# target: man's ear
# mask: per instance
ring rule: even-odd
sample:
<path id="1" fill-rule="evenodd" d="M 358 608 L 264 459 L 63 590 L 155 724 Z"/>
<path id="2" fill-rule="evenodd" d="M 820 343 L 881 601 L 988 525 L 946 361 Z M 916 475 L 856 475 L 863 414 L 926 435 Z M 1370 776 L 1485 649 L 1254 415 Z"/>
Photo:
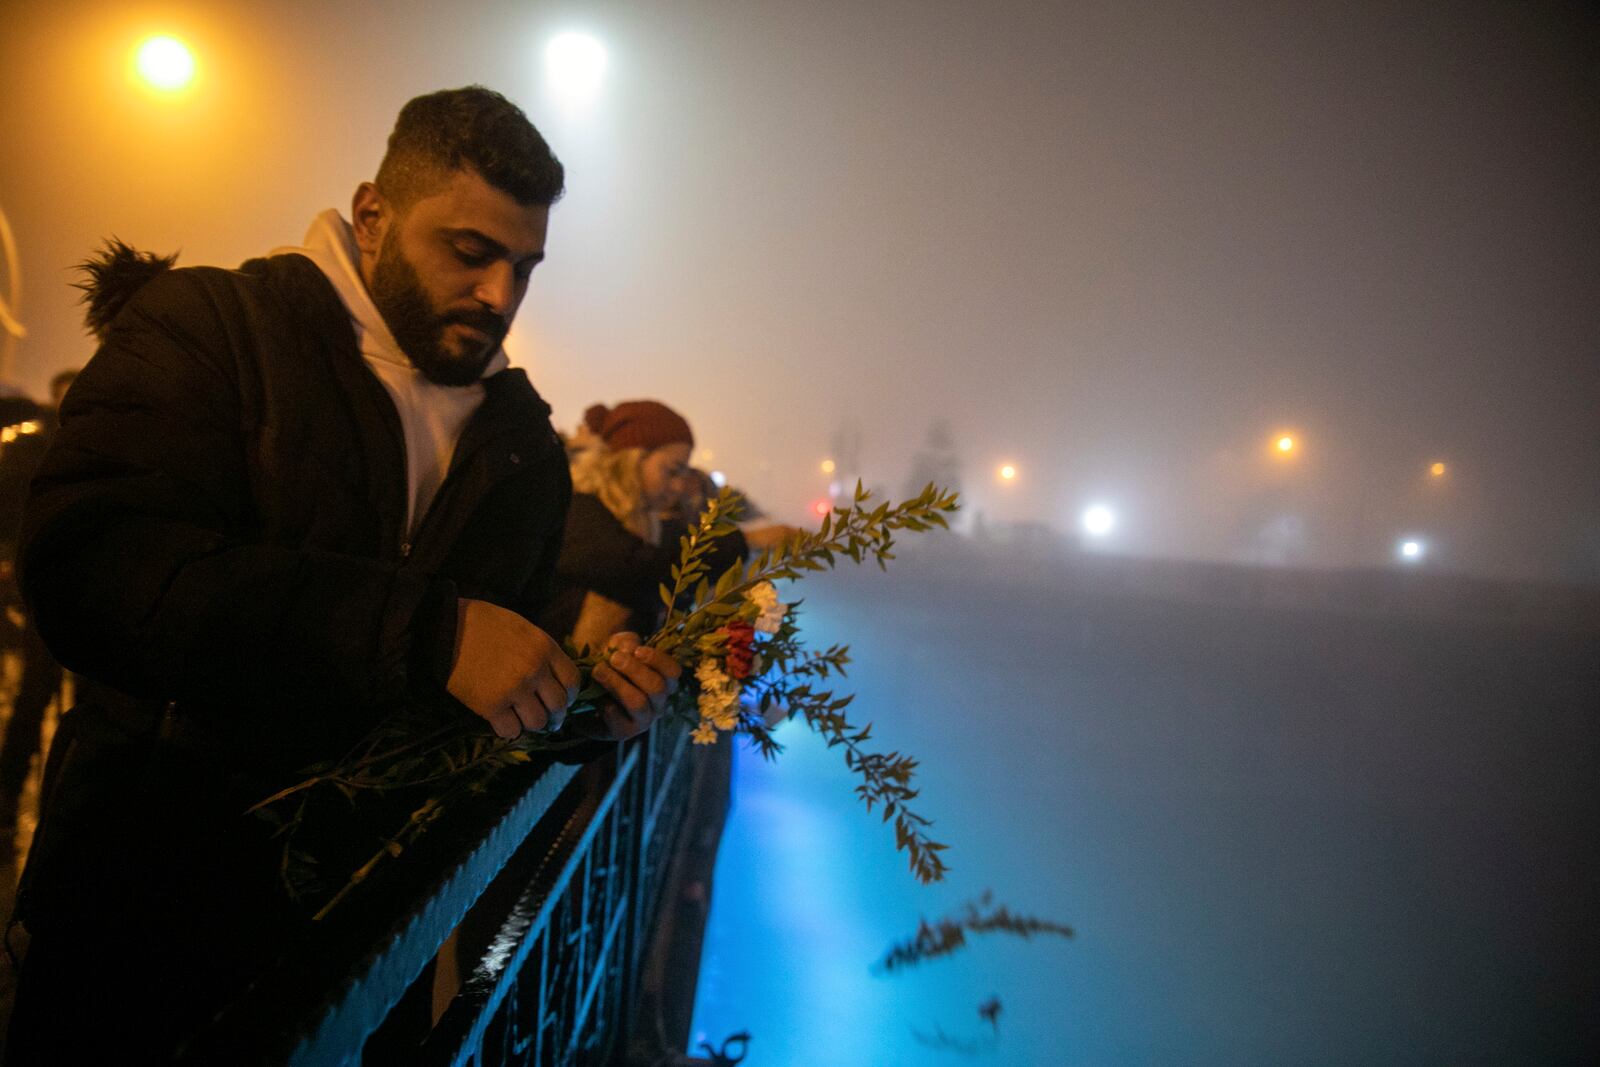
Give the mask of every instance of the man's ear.
<path id="1" fill-rule="evenodd" d="M 355 192 L 352 202 L 351 214 L 354 237 L 364 259 L 377 257 L 384 236 L 394 217 L 393 208 L 373 182 L 363 182 Z"/>

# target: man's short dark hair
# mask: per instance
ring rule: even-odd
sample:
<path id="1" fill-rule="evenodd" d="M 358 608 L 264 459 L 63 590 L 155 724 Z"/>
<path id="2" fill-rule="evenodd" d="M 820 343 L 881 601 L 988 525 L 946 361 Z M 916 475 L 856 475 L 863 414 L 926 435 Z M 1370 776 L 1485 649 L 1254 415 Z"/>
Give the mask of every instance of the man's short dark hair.
<path id="1" fill-rule="evenodd" d="M 401 109 L 375 180 L 378 189 L 399 211 L 437 190 L 458 170 L 470 169 L 523 205 L 552 205 L 564 192 L 564 168 L 522 110 L 499 93 L 481 86 L 438 91 L 412 99 Z"/>

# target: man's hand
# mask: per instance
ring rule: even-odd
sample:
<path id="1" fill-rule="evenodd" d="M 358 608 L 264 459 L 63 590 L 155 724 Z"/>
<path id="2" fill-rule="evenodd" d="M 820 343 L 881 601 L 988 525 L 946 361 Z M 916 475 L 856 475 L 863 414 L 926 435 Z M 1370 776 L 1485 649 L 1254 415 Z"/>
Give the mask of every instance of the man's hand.
<path id="1" fill-rule="evenodd" d="M 511 740 L 526 730 L 536 732 L 557 730 L 578 690 L 579 674 L 574 664 L 548 634 L 512 611 L 484 601 L 459 598 L 456 654 L 447 684 L 447 692 L 490 723 L 498 736 Z"/>
<path id="2" fill-rule="evenodd" d="M 614 701 L 602 708 L 602 719 L 610 737 L 621 740 L 644 732 L 665 709 L 668 697 L 676 690 L 681 668 L 668 654 L 642 644 L 638 635 L 630 632 L 614 634 L 607 643 L 608 655 L 598 662 L 593 672 L 593 679 L 612 694 Z"/>

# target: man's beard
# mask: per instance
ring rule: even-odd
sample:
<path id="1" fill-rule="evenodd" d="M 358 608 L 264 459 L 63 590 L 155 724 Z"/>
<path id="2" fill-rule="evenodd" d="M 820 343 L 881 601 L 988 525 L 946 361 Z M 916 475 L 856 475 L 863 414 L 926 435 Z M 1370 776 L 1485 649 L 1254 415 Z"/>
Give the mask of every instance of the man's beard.
<path id="1" fill-rule="evenodd" d="M 509 323 L 486 309 L 436 314 L 414 267 L 401 253 L 392 235 L 382 243 L 374 269 L 370 288 L 372 299 L 400 348 L 426 378 L 439 385 L 462 386 L 477 382 L 502 341 Z M 490 343 L 457 356 L 442 343 L 445 330 L 455 322 L 477 329 L 492 339 Z"/>

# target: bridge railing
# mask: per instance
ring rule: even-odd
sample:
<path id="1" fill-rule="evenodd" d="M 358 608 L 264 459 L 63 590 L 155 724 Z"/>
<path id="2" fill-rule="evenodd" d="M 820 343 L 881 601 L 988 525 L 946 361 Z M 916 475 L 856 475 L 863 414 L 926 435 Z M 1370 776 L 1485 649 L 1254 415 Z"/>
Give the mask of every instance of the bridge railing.
<path id="1" fill-rule="evenodd" d="M 325 1065 L 417 1063 L 565 1067 L 623 1062 L 636 1026 L 645 961 L 671 860 L 693 823 L 711 821 L 717 834 L 726 808 L 727 753 L 690 746 L 686 729 L 665 721 L 610 756 L 580 767 L 553 762 L 530 769 L 475 809 L 434 825 L 378 883 L 351 897 L 185 1050 L 185 1061 Z M 713 803 L 693 803 L 708 786 Z"/>

